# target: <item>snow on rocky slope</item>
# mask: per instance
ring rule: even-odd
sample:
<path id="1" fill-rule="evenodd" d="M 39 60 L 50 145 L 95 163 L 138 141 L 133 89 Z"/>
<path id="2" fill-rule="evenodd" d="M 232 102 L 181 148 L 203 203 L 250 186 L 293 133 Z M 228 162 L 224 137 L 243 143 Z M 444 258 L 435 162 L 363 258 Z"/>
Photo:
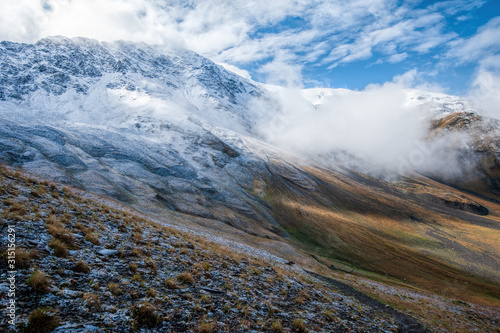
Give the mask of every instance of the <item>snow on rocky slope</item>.
<path id="1" fill-rule="evenodd" d="M 186 210 L 201 216 L 214 217 L 213 212 L 206 211 L 207 199 L 237 208 L 244 214 L 254 210 L 241 195 L 230 193 L 240 187 L 248 187 L 257 175 L 267 172 L 264 164 L 273 159 L 283 159 L 296 165 L 292 158 L 261 141 L 263 124 L 279 120 L 284 108 L 275 91 L 270 92 L 264 86 L 245 79 L 190 51 L 168 49 L 124 42 L 104 43 L 82 38 L 50 37 L 31 45 L 3 42 L 0 46 L 0 68 L 1 160 L 10 164 L 22 164 L 26 169 L 57 180 L 74 184 L 133 203 L 137 197 L 156 198 L 172 209 Z M 408 104 L 437 112 L 470 112 L 471 108 L 465 99 L 411 90 L 407 92 Z M 313 106 L 334 95 L 351 95 L 359 92 L 334 89 L 310 89 L 303 93 Z M 312 106 L 306 112 L 315 112 Z"/>
<path id="2" fill-rule="evenodd" d="M 253 164 L 262 165 L 262 159 L 254 157 L 244 137 L 254 135 L 256 123 L 267 113 L 278 109 L 278 104 L 270 94 L 253 83 L 241 78 L 193 52 L 182 50 L 171 50 L 123 42 L 105 43 L 79 38 L 51 37 L 32 45 L 3 42 L 0 48 L 0 69 L 1 159 L 9 164 L 22 165 L 26 169 L 53 179 L 76 185 L 132 203 L 139 199 L 145 202 L 154 200 L 171 209 L 211 218 L 221 215 L 219 206 L 235 210 L 237 215 L 250 215 L 252 219 L 262 220 L 242 197 L 234 183 L 244 184 L 252 181 L 247 169 Z M 255 108 L 257 101 L 266 108 Z"/>
<path id="3" fill-rule="evenodd" d="M 241 228 L 245 231 L 270 236 L 280 233 L 269 207 L 256 189 L 276 175 L 302 189 L 314 189 L 315 180 L 302 169 L 313 161 L 335 168 L 336 163 L 367 165 L 366 161 L 335 153 L 317 156 L 301 154 L 302 159 L 291 156 L 265 142 L 262 128 L 271 123 L 286 121 L 287 101 L 283 102 L 283 89 L 275 87 L 270 88 L 240 77 L 194 52 L 124 42 L 104 43 L 82 38 L 49 37 L 34 44 L 0 42 L 0 161 L 12 165 L 18 165 L 29 171 L 45 177 L 84 188 L 151 211 L 161 208 L 216 220 Z M 407 104 L 443 118 L 446 114 L 472 111 L 467 101 L 461 98 L 408 89 L 405 93 Z M 335 97 L 361 94 L 344 89 L 310 89 L 304 91 L 303 112 L 314 113 L 316 107 Z M 463 155 L 475 154 L 475 148 L 469 145 Z M 493 138 L 490 150 L 498 146 Z"/>

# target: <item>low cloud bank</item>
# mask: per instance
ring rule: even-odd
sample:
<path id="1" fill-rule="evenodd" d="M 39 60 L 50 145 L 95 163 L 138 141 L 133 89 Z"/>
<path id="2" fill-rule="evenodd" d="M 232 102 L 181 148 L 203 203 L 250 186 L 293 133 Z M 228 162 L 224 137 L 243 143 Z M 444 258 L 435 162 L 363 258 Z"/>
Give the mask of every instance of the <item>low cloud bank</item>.
<path id="1" fill-rule="evenodd" d="M 457 177 L 467 172 L 474 163 L 463 159 L 463 151 L 471 143 L 466 134 L 450 133 L 430 138 L 431 119 L 436 115 L 435 108 L 429 108 L 418 100 L 418 96 L 412 95 L 400 79 L 383 85 L 372 85 L 361 91 L 353 91 L 342 89 L 313 89 L 307 92 L 309 102 L 303 96 L 302 90 L 291 88 L 278 89 L 278 94 L 281 104 L 281 111 L 270 121 L 261 124 L 260 133 L 267 141 L 288 151 L 320 162 L 344 164 L 378 176 L 411 171 L 436 174 L 448 177 Z"/>

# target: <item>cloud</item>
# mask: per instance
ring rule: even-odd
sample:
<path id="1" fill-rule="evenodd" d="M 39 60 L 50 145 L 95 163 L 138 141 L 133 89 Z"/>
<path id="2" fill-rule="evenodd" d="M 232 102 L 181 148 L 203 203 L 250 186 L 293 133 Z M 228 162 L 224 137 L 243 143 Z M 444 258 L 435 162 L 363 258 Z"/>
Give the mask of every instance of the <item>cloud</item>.
<path id="1" fill-rule="evenodd" d="M 296 89 L 302 87 L 302 83 L 301 66 L 292 64 L 290 61 L 291 55 L 287 52 L 282 52 L 271 62 L 269 62 L 260 68 L 259 72 L 264 75 L 265 81 L 269 84 L 284 87 Z"/>
<path id="2" fill-rule="evenodd" d="M 25 42 L 34 42 L 49 35 L 80 36 L 107 41 L 121 39 L 152 44 L 164 44 L 191 49 L 217 62 L 239 67 L 261 68 L 260 73 L 268 72 L 265 76 L 272 81 L 267 63 L 279 64 L 284 51 L 287 55 L 287 63 L 295 67 L 316 66 L 329 69 L 375 58 L 372 63 L 401 64 L 443 51 L 449 50 L 444 57 L 429 58 L 430 62 L 448 63 L 473 62 L 476 57 L 484 58 L 487 53 L 491 55 L 498 51 L 499 18 L 494 19 L 470 38 L 460 38 L 454 30 L 461 17 L 468 16 L 485 3 L 483 0 L 455 0 L 436 2 L 424 7 L 420 1 L 368 0 L 315 0 L 311 1 L 297 0 L 190 0 L 19 0 L 5 2 L 0 13 L 0 39 Z"/>
<path id="3" fill-rule="evenodd" d="M 458 134 L 448 134 L 428 140 L 429 123 L 434 114 L 428 107 L 421 107 L 419 100 L 411 99 L 406 86 L 418 78 L 419 73 L 413 69 L 393 81 L 380 85 L 371 85 L 362 91 L 316 88 L 305 91 L 304 95 L 299 90 L 291 88 L 278 89 L 282 110 L 271 120 L 267 119 L 261 124 L 258 132 L 273 145 L 307 160 L 334 166 L 342 165 L 363 171 L 377 177 L 393 177 L 394 172 L 403 174 L 412 171 L 428 174 L 438 174 L 444 177 L 457 177 L 465 175 L 468 166 L 460 161 L 460 151 L 466 138 Z M 305 103 L 305 96 L 316 104 Z"/>
<path id="4" fill-rule="evenodd" d="M 446 53 L 447 58 L 456 59 L 462 63 L 479 62 L 483 59 L 491 56 L 500 53 L 500 40 L 498 36 L 500 36 L 500 16 L 492 19 L 486 24 L 478 29 L 477 33 L 471 37 L 466 39 L 458 39 L 450 43 L 450 50 Z"/>
<path id="5" fill-rule="evenodd" d="M 401 53 L 399 53 L 391 55 L 387 60 L 390 63 L 396 63 L 400 62 L 404 60 L 408 57 L 408 54 L 405 52 Z"/>
<path id="6" fill-rule="evenodd" d="M 447 0 L 443 1 L 437 2 L 431 5 L 429 9 L 436 10 L 440 10 L 444 11 L 447 15 L 456 15 L 460 13 L 468 13 L 478 8 L 479 8 L 485 4 L 487 0 Z"/>
<path id="7" fill-rule="evenodd" d="M 468 95 L 469 99 L 473 102 L 480 113 L 493 118 L 500 119 L 500 55 L 491 56 L 483 60 L 482 61 L 480 66 L 471 85 L 471 88 Z"/>
<path id="8" fill-rule="evenodd" d="M 329 96 L 324 103 L 315 110 L 308 112 L 290 111 L 293 115 L 292 120 L 286 130 L 275 137 L 276 144 L 301 153 L 326 154 L 333 151 L 343 151 L 382 165 L 397 165 L 401 156 L 414 149 L 416 139 L 421 138 L 423 128 L 420 122 L 415 121 L 413 114 L 404 108 L 406 101 L 406 96 L 400 86 L 393 84 L 387 84 L 383 86 L 372 86 L 361 92 L 345 92 Z"/>
<path id="9" fill-rule="evenodd" d="M 396 5 L 395 1 L 385 0 L 331 1 L 317 0 L 312 2 L 279 0 L 218 1 L 212 0 L 186 2 L 178 0 L 163 1 L 152 0 L 19 0 L 14 2 L 8 2 L 0 15 L 2 27 L 0 38 L 9 40 L 33 42 L 44 36 L 59 34 L 67 36 L 81 36 L 104 40 L 125 39 L 157 43 L 174 40 L 184 42 L 187 47 L 206 55 L 218 55 L 229 49 L 242 48 L 241 52 L 226 52 L 227 56 L 234 54 L 238 61 L 253 61 L 241 57 L 241 53 L 256 46 L 262 52 L 250 52 L 258 57 L 262 54 L 272 54 L 278 48 L 270 42 L 280 40 L 288 47 L 293 48 L 298 52 L 314 50 L 318 41 L 328 41 L 332 50 L 341 41 L 350 51 L 343 56 L 353 59 L 363 59 L 357 52 L 368 56 L 370 48 L 387 42 L 414 39 L 429 30 L 433 32 L 429 37 L 440 34 L 439 29 L 433 30 L 444 18 L 435 11 L 453 7 L 444 3 L 433 5 L 434 10 L 413 10 L 407 5 Z M 283 25 L 283 20 L 291 17 L 301 17 L 303 23 L 298 27 Z M 454 1 L 454 7 L 465 6 L 479 6 L 478 1 Z"/>
<path id="10" fill-rule="evenodd" d="M 421 53 L 427 53 L 433 48 L 438 46 L 454 38 L 456 33 L 444 33 L 442 22 L 444 18 L 438 13 L 434 13 L 424 12 L 421 16 L 414 18 L 410 18 L 399 21 L 394 21 L 399 17 L 392 17 L 392 20 L 386 23 L 380 28 L 381 23 L 377 22 L 371 25 L 366 27 L 358 34 L 354 40 L 335 47 L 324 61 L 326 63 L 331 62 L 331 69 L 341 63 L 346 63 L 369 58 L 376 52 L 389 55 L 388 61 L 393 63 L 397 56 L 405 53 L 408 57 L 408 52 L 401 52 L 398 50 L 406 50 Z"/>

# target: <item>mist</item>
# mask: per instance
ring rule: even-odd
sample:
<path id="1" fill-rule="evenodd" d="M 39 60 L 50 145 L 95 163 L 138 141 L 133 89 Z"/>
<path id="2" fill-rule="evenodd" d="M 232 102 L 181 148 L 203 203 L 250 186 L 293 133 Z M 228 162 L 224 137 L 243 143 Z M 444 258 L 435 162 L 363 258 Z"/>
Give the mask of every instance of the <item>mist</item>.
<path id="1" fill-rule="evenodd" d="M 500 90 L 500 56 L 493 56 L 483 60 L 472 84 L 468 97 L 470 99 L 481 114 L 496 119 L 500 119 L 500 96 L 498 93 Z"/>
<path id="2" fill-rule="evenodd" d="M 302 90 L 298 88 L 290 88 L 275 89 L 281 105 L 281 111 L 270 121 L 261 124 L 260 131 L 267 141 L 289 152 L 319 163 L 343 165 L 377 176 L 387 177 L 396 173 L 403 174 L 413 171 L 428 174 L 438 174 L 444 177 L 456 177 L 465 174 L 470 166 L 460 159 L 460 151 L 469 145 L 469 137 L 456 133 L 448 133 L 430 138 L 431 121 L 436 115 L 435 110 L 414 99 L 407 88 L 402 82 L 397 81 L 379 85 L 371 85 L 361 91 L 355 91 L 344 89 L 319 89 Z"/>

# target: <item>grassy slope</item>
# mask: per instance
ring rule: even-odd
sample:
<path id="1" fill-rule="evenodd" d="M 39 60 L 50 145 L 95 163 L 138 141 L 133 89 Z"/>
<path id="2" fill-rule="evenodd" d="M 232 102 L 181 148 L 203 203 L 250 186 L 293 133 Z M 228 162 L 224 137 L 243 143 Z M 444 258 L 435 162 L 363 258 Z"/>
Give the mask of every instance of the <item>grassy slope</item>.
<path id="1" fill-rule="evenodd" d="M 314 177 L 318 185 L 315 191 L 305 191 L 286 180 L 275 177 L 266 190 L 265 198 L 273 207 L 277 219 L 292 237 L 294 243 L 312 253 L 334 261 L 334 265 L 347 270 L 355 269 L 376 273 L 378 278 L 389 278 L 434 292 L 484 304 L 500 305 L 500 289 L 497 279 L 500 265 L 500 205 L 472 197 L 473 202 L 482 202 L 490 211 L 490 215 L 482 217 L 424 200 L 417 195 L 397 186 L 358 175 L 343 175 L 309 167 L 308 172 Z M 461 198 L 466 194 L 426 179 L 421 179 L 427 187 Z"/>

